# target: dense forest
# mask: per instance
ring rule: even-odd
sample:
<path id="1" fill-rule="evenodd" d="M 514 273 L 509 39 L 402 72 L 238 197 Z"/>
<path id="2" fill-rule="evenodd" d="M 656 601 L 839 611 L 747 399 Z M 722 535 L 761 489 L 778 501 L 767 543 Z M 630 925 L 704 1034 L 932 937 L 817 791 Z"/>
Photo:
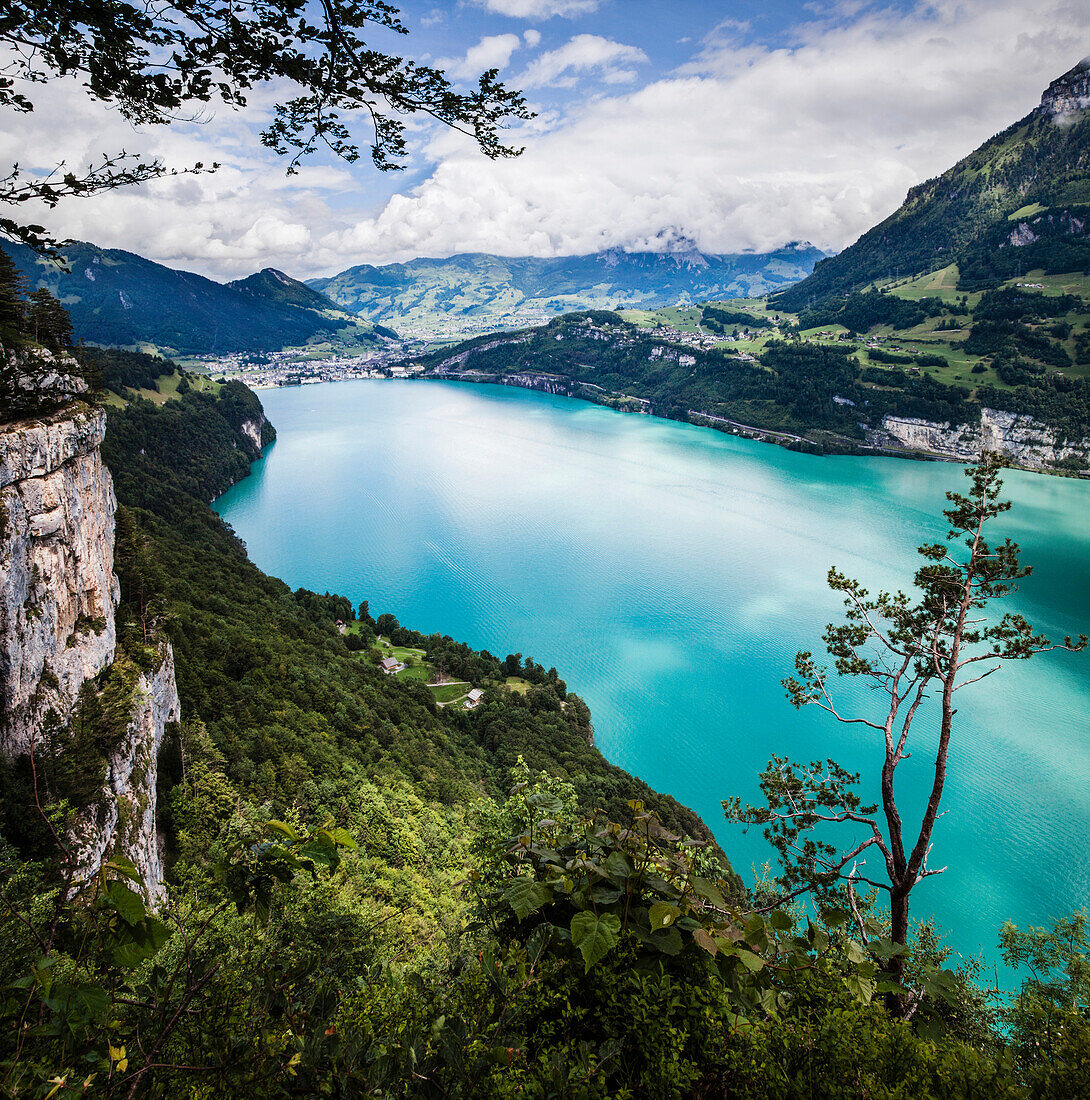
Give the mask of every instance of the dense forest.
<path id="1" fill-rule="evenodd" d="M 218 354 L 267 351 L 331 340 L 364 347 L 379 343 L 379 335 L 393 335 L 388 329 L 378 333 L 371 324 L 341 309 L 322 294 L 278 272 L 267 270 L 235 283 L 222 284 L 191 272 L 177 271 L 128 252 L 104 249 L 82 242 L 68 242 L 64 248 L 65 267 L 47 261 L 25 246 L 8 243 L 0 245 L 6 263 L 13 263 L 29 287 L 64 301 L 77 338 L 101 345 L 151 345 L 181 354 Z"/>

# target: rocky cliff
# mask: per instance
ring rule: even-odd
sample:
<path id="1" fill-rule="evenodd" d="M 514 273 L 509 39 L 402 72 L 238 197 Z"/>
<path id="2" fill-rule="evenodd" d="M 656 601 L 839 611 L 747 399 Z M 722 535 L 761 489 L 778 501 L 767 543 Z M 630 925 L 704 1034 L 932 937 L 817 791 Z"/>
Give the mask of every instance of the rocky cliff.
<path id="1" fill-rule="evenodd" d="M 0 751 L 8 758 L 46 750 L 45 729 L 62 729 L 70 722 L 81 687 L 102 675 L 116 658 L 116 611 L 120 592 L 113 565 L 116 502 L 111 477 L 99 454 L 107 423 L 104 411 L 84 408 L 35 420 L 19 421 L 0 428 Z M 171 650 L 163 642 L 157 669 L 140 675 L 133 695 L 133 710 L 124 736 L 108 757 L 100 797 L 80 815 L 76 839 L 83 869 L 91 872 L 104 854 L 118 851 L 140 867 L 149 897 L 159 895 L 162 877 L 155 837 L 156 756 L 166 723 L 180 717 Z"/>
<path id="2" fill-rule="evenodd" d="M 1042 96 L 1039 111 L 1062 125 L 1077 113 L 1090 108 L 1090 58 L 1085 58 L 1069 71 L 1051 83 Z"/>
<path id="3" fill-rule="evenodd" d="M 67 719 L 82 682 L 98 675 L 114 657 L 118 585 L 113 569 L 115 499 L 112 482 L 98 451 L 105 432 L 106 417 L 102 410 L 57 415 L 38 421 L 17 422 L 0 432 L 0 699 L 0 748 L 9 755 L 27 752 L 51 711 L 61 722 Z"/>
<path id="4" fill-rule="evenodd" d="M 157 824 L 157 759 L 166 727 L 179 720 L 182 713 L 175 680 L 173 653 L 168 643 L 161 648 L 161 663 L 154 670 L 141 673 L 134 690 L 134 707 L 123 738 L 109 756 L 99 799 L 79 815 L 74 832 L 81 877 L 93 873 L 110 854 L 121 853 L 133 862 L 143 882 L 146 895 L 152 902 L 163 899 L 163 871 Z"/>
<path id="5" fill-rule="evenodd" d="M 967 462 L 976 460 L 985 449 L 1006 454 L 1015 466 L 1037 471 L 1054 470 L 1058 467 L 1090 468 L 1090 441 L 1071 442 L 1060 439 L 1046 426 L 1028 417 L 1005 411 L 982 408 L 980 425 L 961 425 L 931 422 L 919 419 L 888 416 L 884 418 L 881 429 L 868 434 L 873 445 L 885 448 L 903 448 Z"/>

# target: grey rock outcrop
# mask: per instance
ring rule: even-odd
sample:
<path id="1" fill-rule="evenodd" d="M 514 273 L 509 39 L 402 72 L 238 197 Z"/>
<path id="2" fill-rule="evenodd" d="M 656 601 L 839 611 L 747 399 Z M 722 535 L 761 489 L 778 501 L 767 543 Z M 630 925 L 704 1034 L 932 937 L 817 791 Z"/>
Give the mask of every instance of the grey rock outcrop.
<path id="1" fill-rule="evenodd" d="M 262 417 L 258 420 L 247 420 L 243 421 L 239 428 L 240 433 L 252 442 L 259 456 L 262 450 L 262 430 L 266 419 Z"/>
<path id="2" fill-rule="evenodd" d="M 1054 121 L 1062 125 L 1078 112 L 1090 108 L 1090 58 L 1085 58 L 1069 71 L 1051 83 L 1043 94 L 1039 110 L 1052 116 Z"/>
<path id="3" fill-rule="evenodd" d="M 0 432 L 0 695 L 0 747 L 8 756 L 27 752 L 51 711 L 61 723 L 67 720 L 82 682 L 98 675 L 113 659 L 118 583 L 113 571 L 115 501 L 111 479 L 98 451 L 105 432 L 105 414 L 100 410 L 56 415 L 40 421 L 18 422 Z"/>
<path id="4" fill-rule="evenodd" d="M 871 445 L 902 448 L 966 462 L 975 461 L 984 450 L 997 451 L 1007 455 L 1014 465 L 1030 470 L 1045 471 L 1069 460 L 1081 461 L 1090 467 L 1090 442 L 1061 440 L 1051 429 L 1032 418 L 1001 410 L 982 408 L 980 425 L 936 423 L 920 419 L 888 416 L 883 419 L 881 430 L 869 432 Z"/>
<path id="5" fill-rule="evenodd" d="M 181 718 L 181 707 L 177 692 L 172 648 L 166 643 L 162 648 L 162 661 L 154 671 L 141 673 L 135 688 L 135 705 L 124 737 L 109 758 L 100 799 L 78 816 L 74 838 L 82 877 L 93 874 L 105 858 L 119 852 L 132 861 L 140 875 L 146 896 L 154 903 L 163 899 L 163 870 L 156 822 L 157 804 L 156 788 L 158 755 L 167 726 Z"/>
<path id="6" fill-rule="evenodd" d="M 107 669 L 117 655 L 116 612 L 120 590 L 114 571 L 115 499 L 111 477 L 99 454 L 106 427 L 105 411 L 86 408 L 0 427 L 0 751 L 9 758 L 43 750 L 45 726 L 63 729 L 70 722 L 81 687 Z M 99 798 L 78 813 L 73 838 L 82 872 L 92 874 L 106 855 L 121 853 L 138 867 L 148 899 L 157 900 L 162 895 L 162 869 L 155 826 L 157 757 L 166 725 L 180 717 L 171 647 L 163 641 L 155 669 L 138 675 L 130 718 L 123 737 L 108 757 Z"/>

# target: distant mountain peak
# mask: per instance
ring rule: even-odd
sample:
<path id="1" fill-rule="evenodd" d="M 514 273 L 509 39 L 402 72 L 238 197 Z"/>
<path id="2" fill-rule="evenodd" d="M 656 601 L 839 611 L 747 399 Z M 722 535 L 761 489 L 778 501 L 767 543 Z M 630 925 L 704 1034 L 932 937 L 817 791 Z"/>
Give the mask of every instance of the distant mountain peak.
<path id="1" fill-rule="evenodd" d="M 1053 81 L 1043 93 L 1039 109 L 1042 113 L 1051 115 L 1054 121 L 1062 123 L 1076 113 L 1090 108 L 1090 57 L 1086 57 L 1069 71 Z"/>

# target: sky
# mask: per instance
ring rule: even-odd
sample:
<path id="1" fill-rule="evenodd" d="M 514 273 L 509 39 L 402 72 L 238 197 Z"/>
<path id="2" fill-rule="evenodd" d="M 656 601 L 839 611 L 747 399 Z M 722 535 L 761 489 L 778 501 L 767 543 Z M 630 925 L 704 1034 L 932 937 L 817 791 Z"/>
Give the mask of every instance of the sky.
<path id="1" fill-rule="evenodd" d="M 33 216 L 59 235 L 135 252 L 162 263 L 227 280 L 271 265 L 300 278 L 334 273 L 350 266 L 470 252 L 544 256 L 586 254 L 609 248 L 661 250 L 689 240 L 706 252 L 766 251 L 797 240 L 838 251 L 899 206 L 911 186 L 933 176 L 1036 106 L 1046 85 L 1090 53 L 1090 5 L 1083 0 L 968 0 L 799 2 L 795 0 L 413 0 L 400 4 L 408 38 L 375 35 L 374 44 L 437 66 L 469 88 L 484 69 L 497 68 L 506 84 L 522 89 L 537 117 L 505 135 L 525 152 L 515 160 L 488 161 L 468 139 L 434 124 L 413 124 L 407 170 L 380 174 L 364 159 L 353 165 L 318 156 L 295 175 L 257 140 L 280 88 L 259 89 L 244 112 L 214 109 L 196 121 L 135 130 L 116 112 L 89 101 L 75 80 L 60 80 L 33 89 L 35 113 L 6 119 L 0 138 L 0 160 L 47 172 L 59 160 L 81 165 L 119 148 L 160 157 L 172 167 L 218 160 L 217 173 L 179 177 L 67 203 Z"/>

